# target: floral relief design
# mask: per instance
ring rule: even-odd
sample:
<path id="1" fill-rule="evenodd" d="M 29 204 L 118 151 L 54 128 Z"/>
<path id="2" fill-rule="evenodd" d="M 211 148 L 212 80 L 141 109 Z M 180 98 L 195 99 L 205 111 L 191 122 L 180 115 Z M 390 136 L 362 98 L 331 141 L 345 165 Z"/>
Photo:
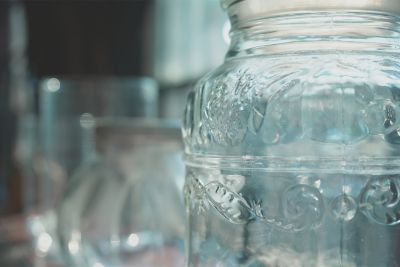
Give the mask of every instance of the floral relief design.
<path id="1" fill-rule="evenodd" d="M 222 184 L 218 182 L 210 182 L 204 187 L 205 191 L 205 196 L 212 206 L 225 218 L 232 223 L 237 224 L 245 224 L 249 221 L 257 217 L 262 217 L 260 206 L 255 203 L 249 204 L 241 195 L 231 191 L 231 190 Z"/>
<path id="2" fill-rule="evenodd" d="M 339 220 L 342 221 L 348 221 L 352 220 L 355 216 L 357 212 L 357 204 L 354 198 L 346 194 L 344 194 L 337 196 L 330 204 L 330 210 L 334 218 Z"/>
<path id="3" fill-rule="evenodd" d="M 283 217 L 270 217 L 261 206 L 261 200 L 257 201 L 248 201 L 245 197 L 231 189 L 227 186 L 217 181 L 213 181 L 204 185 L 197 179 L 192 176 L 187 182 L 185 186 L 185 195 L 189 202 L 191 210 L 196 210 L 200 214 L 212 207 L 215 211 L 232 224 L 246 224 L 251 221 L 257 220 L 265 224 L 278 230 L 290 232 L 298 232 L 310 229 L 318 228 L 322 222 L 325 211 L 325 202 L 319 189 L 310 185 L 300 184 L 290 186 L 283 192 L 281 203 Z M 370 179 L 360 193 L 359 203 L 352 197 L 346 194 L 339 195 L 329 202 L 328 207 L 334 219 L 344 222 L 350 222 L 359 210 L 373 222 L 384 225 L 395 225 L 400 223 L 400 210 L 399 179 L 396 177 L 375 177 Z"/>
<path id="4" fill-rule="evenodd" d="M 212 207 L 223 217 L 231 223 L 236 224 L 245 224 L 253 220 L 259 220 L 268 225 L 284 231 L 301 231 L 307 228 L 313 228 L 318 226 L 321 220 L 323 213 L 323 202 L 322 197 L 317 188 L 305 185 L 296 185 L 289 188 L 284 195 L 283 202 L 285 218 L 272 218 L 267 216 L 261 208 L 261 201 L 253 201 L 249 203 L 241 194 L 235 192 L 218 181 L 213 181 L 202 186 L 198 179 L 193 179 L 185 185 L 185 195 L 189 200 L 191 208 L 199 213 L 203 212 Z"/>
<path id="5" fill-rule="evenodd" d="M 204 129 L 209 132 L 215 142 L 221 145 L 237 145 L 242 142 L 249 129 L 253 132 L 257 132 L 260 128 L 263 122 L 266 109 L 266 101 L 262 99 L 261 91 L 256 88 L 260 86 L 256 81 L 256 75 L 246 69 L 219 79 L 215 80 L 212 86 L 213 90 L 212 89 L 207 97 L 207 103 L 204 109 L 203 115 L 204 121 Z"/>
<path id="6" fill-rule="evenodd" d="M 374 178 L 369 181 L 366 185 L 361 193 L 360 200 L 360 208 L 363 213 L 371 220 L 379 224 L 388 225 L 397 225 L 400 221 L 400 211 L 399 178 L 394 176 L 390 176 L 388 177 L 384 177 Z"/>
<path id="7" fill-rule="evenodd" d="M 286 221 L 287 219 L 293 225 L 293 229 L 297 231 L 303 230 L 307 228 L 314 228 L 318 227 L 322 219 L 324 212 L 324 207 L 323 198 L 321 194 L 317 188 L 307 185 L 300 184 L 289 187 L 286 191 L 283 196 L 283 208 Z"/>
<path id="8" fill-rule="evenodd" d="M 396 84 L 379 85 L 365 82 L 365 70 L 355 66 L 350 67 L 348 63 L 339 61 L 317 62 L 312 60 L 307 64 L 298 65 L 298 62 L 285 63 L 280 61 L 264 63 L 256 67 L 249 63 L 244 65 L 223 71 L 198 84 L 196 91 L 189 96 L 184 119 L 184 139 L 188 142 L 188 146 L 199 144 L 217 145 L 226 147 L 237 146 L 246 142 L 247 138 L 259 141 L 266 145 L 286 144 L 301 139 L 324 143 L 353 144 L 372 136 L 382 136 L 387 143 L 400 145 L 400 107 L 399 88 Z M 347 77 L 345 82 L 336 78 L 353 72 L 354 77 Z M 325 69 L 333 69 L 339 73 L 330 73 Z M 330 83 L 323 82 L 330 77 Z M 388 74 L 376 72 L 383 76 Z M 379 62 L 373 62 L 379 67 Z"/>

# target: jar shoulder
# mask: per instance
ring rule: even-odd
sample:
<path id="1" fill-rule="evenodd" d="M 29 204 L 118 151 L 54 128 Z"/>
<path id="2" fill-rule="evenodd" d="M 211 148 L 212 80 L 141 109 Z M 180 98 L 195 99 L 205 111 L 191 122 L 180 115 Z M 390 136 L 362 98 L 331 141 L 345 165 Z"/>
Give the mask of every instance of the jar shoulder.
<path id="1" fill-rule="evenodd" d="M 224 153 L 229 154 L 272 155 L 275 147 L 282 149 L 285 145 L 306 144 L 335 146 L 355 144 L 362 140 L 378 137 L 387 142 L 400 143 L 400 136 L 394 132 L 400 129 L 400 59 L 388 56 L 364 55 L 298 55 L 279 57 L 247 58 L 228 61 L 224 64 L 201 79 L 189 96 L 184 117 L 183 133 L 187 152 L 192 153 L 219 154 Z M 397 137 L 392 140 L 389 135 Z"/>

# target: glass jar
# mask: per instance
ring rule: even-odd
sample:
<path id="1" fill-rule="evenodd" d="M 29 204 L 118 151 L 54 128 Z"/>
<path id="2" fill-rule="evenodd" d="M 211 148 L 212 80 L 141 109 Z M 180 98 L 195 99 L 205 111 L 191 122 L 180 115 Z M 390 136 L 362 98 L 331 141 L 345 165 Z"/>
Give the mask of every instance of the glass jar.
<path id="1" fill-rule="evenodd" d="M 57 232 L 65 267 L 180 267 L 184 264 L 183 241 L 185 220 L 183 202 L 179 193 L 183 186 L 184 168 L 181 158 L 181 143 L 178 123 L 155 119 L 149 120 L 114 118 L 94 118 L 87 114 L 81 120 L 87 148 L 86 159 L 69 180 L 63 199 L 57 209 Z"/>
<path id="2" fill-rule="evenodd" d="M 40 79 L 37 103 L 40 120 L 34 125 L 37 129 L 32 127 L 36 135 L 19 146 L 32 149 L 30 158 L 26 156 L 24 168 L 26 184 L 24 188 L 26 202 L 25 209 L 28 216 L 27 227 L 34 240 L 35 253 L 47 261 L 60 261 L 62 252 L 58 240 L 56 229 L 58 223 L 57 210 L 61 204 L 70 185 L 70 181 L 76 169 L 84 163 L 91 154 L 89 143 L 91 137 L 88 131 L 83 131 L 87 115 L 89 114 L 97 119 L 107 117 L 117 121 L 130 118 L 155 118 L 158 113 L 158 84 L 153 79 L 145 77 L 87 76 L 63 76 Z"/>
<path id="3" fill-rule="evenodd" d="M 184 119 L 183 133 L 185 145 L 186 176 L 185 193 L 189 226 L 187 245 L 188 267 L 216 266 L 344 267 L 387 267 L 400 266 L 399 243 L 400 225 L 400 30 L 400 2 L 396 0 L 374 1 L 354 0 L 300 1 L 244 0 L 240 1 L 224 0 L 223 4 L 229 15 L 232 24 L 231 45 L 224 64 L 204 77 L 189 96 Z"/>

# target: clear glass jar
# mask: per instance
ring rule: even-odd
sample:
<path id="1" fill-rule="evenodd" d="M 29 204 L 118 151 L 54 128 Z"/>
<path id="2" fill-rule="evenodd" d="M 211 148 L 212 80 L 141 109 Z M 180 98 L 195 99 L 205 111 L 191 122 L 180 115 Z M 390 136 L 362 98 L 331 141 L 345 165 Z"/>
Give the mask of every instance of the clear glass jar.
<path id="1" fill-rule="evenodd" d="M 183 241 L 185 220 L 183 202 L 179 193 L 183 186 L 184 168 L 181 158 L 181 143 L 178 124 L 173 121 L 112 118 L 98 118 L 94 120 L 88 115 L 81 119 L 87 147 L 87 159 L 68 181 L 66 191 L 60 204 L 57 209 L 57 236 L 64 260 L 64 265 L 70 267 L 180 267 L 184 264 Z"/>
<path id="2" fill-rule="evenodd" d="M 58 224 L 57 211 L 63 200 L 71 183 L 70 181 L 76 169 L 84 163 L 90 155 L 88 145 L 91 136 L 83 130 L 88 113 L 97 119 L 107 117 L 112 118 L 116 121 L 123 119 L 143 117 L 144 118 L 155 118 L 158 113 L 158 84 L 152 79 L 147 77 L 81 76 L 63 76 L 42 79 L 39 83 L 39 89 L 37 103 L 40 120 L 35 125 L 37 129 L 31 126 L 36 135 L 19 146 L 31 149 L 31 157 L 25 156 L 24 169 L 27 182 L 25 186 L 26 212 L 29 217 L 27 224 L 28 228 L 34 239 L 34 247 L 37 254 L 46 260 L 55 261 L 60 261 L 62 251 L 59 245 L 56 229 Z M 27 131 L 30 125 L 26 125 Z"/>
<path id="3" fill-rule="evenodd" d="M 400 18 L 400 2 L 392 0 L 380 1 L 309 0 L 297 1 L 244 0 L 240 1 L 226 0 L 224 4 L 232 22 L 231 45 L 224 64 L 204 77 L 189 96 L 185 113 L 183 131 L 187 169 L 185 189 L 189 227 L 187 244 L 188 267 L 214 266 L 344 267 L 389 267 L 400 266 L 399 243 L 400 225 Z"/>

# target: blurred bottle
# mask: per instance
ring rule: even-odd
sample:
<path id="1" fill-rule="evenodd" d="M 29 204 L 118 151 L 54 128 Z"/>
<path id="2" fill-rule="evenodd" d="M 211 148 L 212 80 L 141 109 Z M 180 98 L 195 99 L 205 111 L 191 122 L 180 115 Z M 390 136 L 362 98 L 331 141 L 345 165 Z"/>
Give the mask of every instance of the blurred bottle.
<path id="1" fill-rule="evenodd" d="M 152 63 L 148 66 L 149 71 L 157 80 L 160 84 L 162 89 L 160 92 L 160 113 L 162 117 L 173 118 L 180 118 L 183 113 L 187 92 L 192 87 L 192 83 L 205 73 L 222 63 L 224 59 L 224 54 L 228 47 L 227 33 L 229 30 L 229 23 L 227 17 L 221 9 L 218 1 L 212 0 L 156 0 L 154 8 L 154 34 L 149 43 L 149 47 L 153 47 L 151 54 L 152 58 L 147 61 Z"/>
<path id="2" fill-rule="evenodd" d="M 65 176 L 70 176 L 71 172 L 82 162 L 81 148 L 82 140 L 80 128 L 80 117 L 82 114 L 89 113 L 96 117 L 101 116 L 155 118 L 158 113 L 158 85 L 153 79 L 145 77 L 123 77 L 83 76 L 79 77 L 73 76 L 67 76 L 63 77 L 44 78 L 40 83 L 39 110 L 41 121 L 40 134 L 40 138 L 43 155 L 46 160 L 51 162 L 60 167 Z"/>
<path id="3" fill-rule="evenodd" d="M 173 123 L 157 120 L 131 120 L 111 118 L 101 118 L 94 121 L 89 114 L 85 114 L 80 121 L 84 132 L 91 132 L 92 140 L 88 138 L 86 147 L 92 152 L 87 161 L 77 170 L 68 184 L 65 196 L 58 210 L 58 231 L 60 242 L 67 266 L 82 267 L 102 266 L 109 267 L 179 267 L 184 265 L 183 241 L 184 231 L 184 208 L 180 192 L 183 186 L 184 169 L 182 159 L 182 145 L 178 123 Z"/>
<path id="4" fill-rule="evenodd" d="M 81 117 L 88 113 L 96 117 L 129 118 L 137 117 L 148 118 L 155 118 L 158 113 L 158 85 L 154 80 L 146 77 L 133 77 L 65 76 L 48 78 L 40 80 L 39 101 L 39 112 L 40 118 L 36 149 L 38 153 L 34 164 L 34 172 L 37 178 L 33 187 L 35 188 L 32 194 L 34 202 L 30 210 L 30 219 L 28 223 L 29 228 L 35 239 L 36 254 L 52 261 L 61 261 L 61 253 L 57 237 L 56 226 L 59 220 L 57 213 L 65 196 L 70 177 L 78 167 L 90 158 L 90 142 L 92 137 L 90 132 L 81 131 Z"/>
<path id="5" fill-rule="evenodd" d="M 26 32 L 25 13 L 24 6 L 18 1 L 2 1 L 0 4 L 0 106 L 0 120 L 2 127 L 0 135 L 0 213 L 18 213 L 22 212 L 23 192 L 23 180 L 22 175 L 23 171 L 22 162 L 29 152 L 22 145 L 26 138 L 30 138 L 30 132 L 23 132 L 23 130 L 30 119 L 32 113 L 31 106 L 32 96 L 27 83 L 27 61 L 25 56 L 26 44 Z"/>
<path id="6" fill-rule="evenodd" d="M 199 1 L 197 0 L 172 0 L 168 1 L 160 0 L 156 0 L 155 5 L 155 25 L 153 71 L 156 78 L 163 85 L 174 86 L 193 81 L 206 72 L 223 62 L 224 54 L 227 49 L 227 44 L 224 40 L 223 35 L 224 26 L 227 22 L 227 17 L 221 10 L 218 1 L 210 0 Z"/>
<path id="7" fill-rule="evenodd" d="M 32 107 L 32 92 L 28 82 L 26 50 L 27 38 L 25 9 L 24 2 L 15 0 L 0 1 L 0 121 L 1 125 L 0 136 L 0 266 L 32 266 L 30 259 L 30 247 L 29 238 L 26 231 L 23 213 L 26 200 L 26 183 L 28 179 L 29 168 L 27 163 L 31 162 L 32 154 L 30 143 L 33 139 L 34 119 Z"/>

